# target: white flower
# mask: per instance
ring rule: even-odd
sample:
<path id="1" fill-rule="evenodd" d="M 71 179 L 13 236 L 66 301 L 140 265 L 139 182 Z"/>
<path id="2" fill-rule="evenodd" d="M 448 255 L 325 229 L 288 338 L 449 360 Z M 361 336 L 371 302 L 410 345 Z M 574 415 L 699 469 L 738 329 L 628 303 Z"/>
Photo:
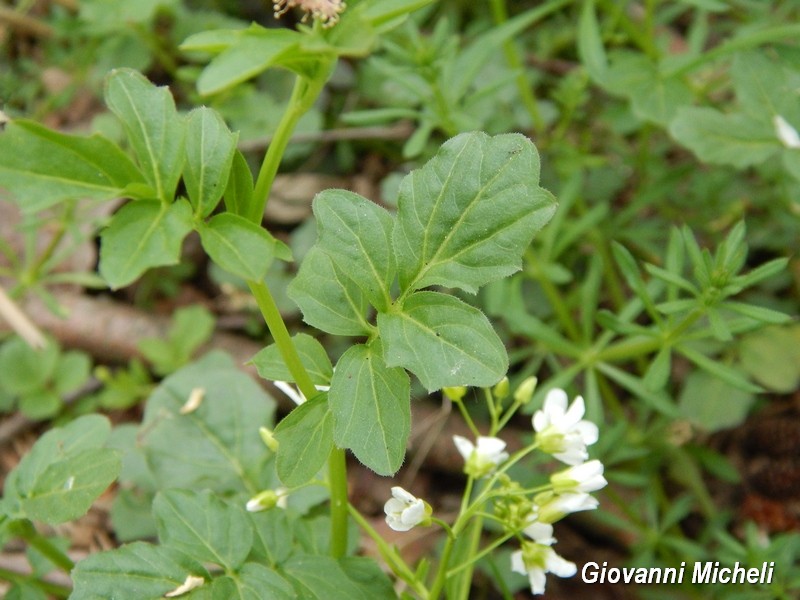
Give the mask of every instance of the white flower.
<path id="1" fill-rule="evenodd" d="M 537 496 L 534 501 L 538 504 L 537 519 L 543 523 L 552 523 L 559 520 L 568 514 L 588 510 L 592 510 L 597 508 L 599 503 L 595 498 L 584 492 L 559 494 L 555 494 L 546 492 Z"/>
<path id="2" fill-rule="evenodd" d="M 553 526 L 547 523 L 543 523 L 536 520 L 524 528 L 523 532 L 535 542 L 539 544 L 550 546 L 557 541 L 553 537 Z"/>
<path id="3" fill-rule="evenodd" d="M 290 385 L 285 381 L 273 381 L 274 385 L 282 391 L 286 395 L 297 405 L 305 403 L 307 399 L 305 397 L 301 392 Z M 319 391 L 328 391 L 331 386 L 315 385 L 315 388 Z"/>
<path id="4" fill-rule="evenodd" d="M 570 577 L 576 574 L 577 568 L 575 564 L 561 557 L 547 544 L 525 542 L 521 550 L 511 553 L 511 567 L 513 571 L 528 576 L 532 593 L 536 595 L 544 593 L 546 580 L 545 573 L 550 572 L 560 577 Z"/>
<path id="5" fill-rule="evenodd" d="M 773 125 L 774 125 L 777 137 L 786 148 L 795 149 L 800 149 L 800 133 L 780 115 L 775 115 L 773 118 Z"/>
<path id="6" fill-rule="evenodd" d="M 476 447 L 471 441 L 461 436 L 454 435 L 453 439 L 457 449 L 465 461 L 465 472 L 472 477 L 478 478 L 486 476 L 493 472 L 497 466 L 509 458 L 509 454 L 504 451 L 506 443 L 498 438 L 494 437 L 478 436 Z"/>
<path id="7" fill-rule="evenodd" d="M 603 477 L 604 467 L 602 463 L 598 460 L 592 460 L 585 463 L 573 466 L 560 472 L 552 474 L 550 479 L 554 491 L 559 493 L 568 492 L 591 492 L 599 490 L 607 485 L 607 480 Z"/>
<path id="8" fill-rule="evenodd" d="M 589 457 L 585 447 L 594 443 L 598 440 L 598 429 L 596 425 L 588 421 L 582 419 L 585 412 L 584 400 L 579 395 L 568 408 L 568 396 L 563 390 L 555 388 L 548 392 L 541 410 L 536 411 L 531 422 L 537 434 L 536 439 L 541 450 L 570 465 L 580 464 Z"/>
<path id="9" fill-rule="evenodd" d="M 390 528 L 396 531 L 407 531 L 417 525 L 422 523 L 428 519 L 432 511 L 429 505 L 422 500 L 417 498 L 399 486 L 391 487 L 392 497 L 385 503 L 384 510 L 386 514 L 386 521 Z"/>
<path id="10" fill-rule="evenodd" d="M 246 504 L 246 510 L 250 512 L 259 512 L 271 509 L 275 507 L 286 509 L 288 500 L 288 489 L 279 487 L 274 490 L 265 490 L 249 500 Z"/>

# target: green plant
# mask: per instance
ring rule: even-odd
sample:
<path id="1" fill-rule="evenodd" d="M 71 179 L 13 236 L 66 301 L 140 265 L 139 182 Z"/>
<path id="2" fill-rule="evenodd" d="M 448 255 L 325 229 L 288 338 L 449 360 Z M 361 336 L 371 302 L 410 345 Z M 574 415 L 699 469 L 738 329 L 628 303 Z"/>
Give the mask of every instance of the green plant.
<path id="1" fill-rule="evenodd" d="M 12 120 L 0 138 L 0 180 L 32 219 L 44 209 L 68 206 L 76 197 L 129 199 L 101 233 L 100 274 L 113 289 L 128 286 L 151 269 L 179 263 L 182 239 L 194 230 L 216 269 L 245 282 L 274 340 L 252 359 L 261 376 L 274 381 L 299 405 L 276 425 L 273 401 L 218 352 L 190 361 L 212 327 L 210 320 L 180 312 L 165 340 L 149 340 L 141 348 L 163 380 L 147 400 L 143 424 L 118 427 L 109 438 L 99 421 L 78 421 L 98 437 L 90 450 L 108 450 L 102 478 L 75 496 L 71 425 L 47 435 L 64 440 L 65 454 L 50 453 L 51 438 L 42 438 L 34 475 L 28 461 L 10 475 L 2 507 L 4 535 L 21 537 L 68 570 L 60 543 L 37 537 L 31 522 L 55 523 L 82 512 L 102 481 L 120 481 L 111 517 L 122 548 L 88 557 L 73 569 L 75 599 L 123 590 L 137 597 L 258 597 L 265 589 L 277 597 L 395 597 L 390 582 L 371 561 L 355 557 L 355 523 L 372 538 L 393 575 L 417 598 L 469 598 L 475 569 L 484 569 L 506 597 L 525 584 L 509 578 L 508 565 L 528 576 L 533 592 L 542 589 L 545 570 L 570 575 L 575 567 L 554 554 L 551 523 L 568 513 L 597 506 L 587 494 L 605 485 L 601 463 L 585 460 L 598 432 L 583 418 L 583 399 L 569 406 L 564 388 L 585 391 L 587 413 L 602 429 L 596 452 L 614 486 L 605 496 L 617 511 L 600 511 L 597 518 L 628 537 L 632 564 L 672 566 L 688 559 L 760 557 L 752 532 L 744 546 L 725 533 L 733 518 L 715 504 L 708 477 L 734 483 L 739 477 L 726 456 L 706 446 L 706 434 L 743 423 L 763 388 L 788 391 L 797 379 L 796 368 L 763 368 L 758 355 L 776 338 L 770 357 L 793 345 L 791 274 L 783 254 L 795 231 L 796 112 L 785 91 L 798 72 L 781 41 L 797 30 L 756 11 L 723 15 L 718 3 L 645 3 L 640 18 L 609 1 L 548 2 L 512 16 L 502 0 L 478 9 L 464 48 L 453 32 L 466 10 L 443 3 L 430 12 L 450 15 L 427 33 L 425 21 L 406 16 L 427 1 L 361 1 L 345 10 L 336 1 L 296 31 L 238 27 L 196 33 L 181 45 L 193 61 L 210 63 L 182 71 L 215 106 L 178 113 L 172 95 L 131 69 L 114 70 L 106 79 L 105 101 L 126 132 L 127 149 L 103 136 L 60 135 L 28 120 Z M 318 236 L 287 289 L 311 330 L 291 335 L 273 296 L 275 262 L 292 260 L 292 250 L 260 225 L 274 179 L 299 121 L 311 110 L 340 58 L 366 57 L 381 40 L 386 54 L 368 59 L 359 81 L 404 93 L 365 94 L 371 107 L 345 118 L 362 123 L 407 117 L 419 126 L 404 148 L 405 156 L 431 155 L 427 163 L 399 177 L 394 213 L 351 191 L 325 190 L 313 202 Z M 388 525 L 402 532 L 416 525 L 438 525 L 445 535 L 438 557 L 410 566 L 348 502 L 344 450 L 381 475 L 395 474 L 403 462 L 409 433 L 412 375 L 429 391 L 441 390 L 455 403 L 476 440 L 455 438 L 468 480 L 458 513 L 446 522 L 419 497 L 397 488 L 385 508 Z M 284 113 L 270 116 L 274 134 L 256 178 L 223 118 L 228 101 L 249 95 L 249 81 L 277 67 L 296 81 Z M 106 406 L 128 406 L 151 386 L 136 363 L 108 381 Z M 534 437 L 512 453 L 497 436 L 523 412 L 533 412 Z M 535 449 L 577 466 L 548 477 L 526 461 Z M 461 133 L 464 129 L 530 126 L 547 159 L 541 167 L 534 144 L 518 134 Z M 686 29 L 688 51 L 675 57 L 666 37 Z M 764 554 L 790 556 L 797 536 L 785 536 Z M 37 512 L 37 502 L 52 494 L 61 499 L 62 513 Z M 794 583 L 785 577 L 757 592 L 785 596 Z M 711 171 L 666 137 L 667 132 L 702 160 L 731 168 Z M 519 95 L 520 109 L 510 120 L 496 107 Z M 740 124 L 736 138 L 712 147 L 708 134 L 726 134 Z M 737 33 L 732 23 L 747 16 L 760 26 Z M 523 60 L 534 49 L 543 71 L 532 73 Z M 724 25 L 720 45 L 708 32 L 711 19 Z M 319 332 L 346 339 L 333 352 Z M 34 578 L 16 578 L 18 590 L 37 588 Z M 475 386 L 481 406 L 467 401 L 466 386 Z M 452 138 L 436 150 L 434 131 Z M 752 50 L 766 44 L 773 47 L 768 59 Z"/>

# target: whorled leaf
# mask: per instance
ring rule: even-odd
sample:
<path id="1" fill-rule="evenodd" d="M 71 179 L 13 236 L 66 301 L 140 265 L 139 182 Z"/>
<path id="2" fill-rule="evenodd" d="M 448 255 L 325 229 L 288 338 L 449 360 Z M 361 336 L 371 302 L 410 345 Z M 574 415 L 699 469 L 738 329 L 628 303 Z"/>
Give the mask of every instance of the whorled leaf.
<path id="1" fill-rule="evenodd" d="M 215 111 L 206 107 L 201 107 L 192 111 L 187 117 L 186 160 L 183 176 L 187 194 L 196 214 L 202 217 L 208 216 L 215 208 L 226 189 L 230 173 L 238 136 L 230 132 L 219 114 Z"/>
<path id="2" fill-rule="evenodd" d="M 278 475 L 285 486 L 294 487 L 303 485 L 316 476 L 325 464 L 333 447 L 333 418 L 328 406 L 327 395 L 323 393 L 292 410 L 276 427 L 274 434 L 279 443 L 276 465 Z"/>
<path id="3" fill-rule="evenodd" d="M 128 185 L 144 185 L 144 177 L 126 155 L 114 144 L 100 135 L 84 137 L 61 134 L 50 130 L 34 122 L 20 119 L 10 122 L 0 136 L 0 185 L 11 193 L 24 211 L 32 212 L 44 209 L 66 199 L 89 198 L 101 200 L 121 195 Z"/>
<path id="4" fill-rule="evenodd" d="M 328 385 L 333 372 L 332 365 L 325 349 L 319 341 L 307 334 L 301 333 L 294 335 L 292 340 L 303 364 L 315 385 Z M 255 366 L 260 376 L 264 379 L 293 382 L 294 378 L 286 365 L 276 344 L 271 344 L 257 353 L 250 362 Z"/>

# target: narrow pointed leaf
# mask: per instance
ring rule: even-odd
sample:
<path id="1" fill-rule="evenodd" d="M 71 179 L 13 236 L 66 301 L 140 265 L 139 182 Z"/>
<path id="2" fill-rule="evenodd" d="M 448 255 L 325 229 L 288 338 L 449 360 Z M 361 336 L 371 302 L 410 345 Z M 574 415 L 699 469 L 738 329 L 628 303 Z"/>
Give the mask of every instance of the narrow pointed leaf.
<path id="1" fill-rule="evenodd" d="M 417 292 L 407 298 L 399 311 L 379 314 L 378 325 L 385 347 L 386 364 L 391 367 L 403 367 L 415 374 L 429 391 L 448 386 L 470 386 L 487 387 L 496 384 L 506 373 L 508 366 L 508 358 L 503 344 L 482 312 L 454 297 L 435 292 Z"/>
<path id="2" fill-rule="evenodd" d="M 83 137 L 57 133 L 31 121 L 16 120 L 7 124 L 5 130 L 0 135 L 0 187 L 7 189 L 14 197 L 23 210 L 32 212 L 41 210 L 66 199 L 78 198 L 105 199 L 121 195 L 123 189 L 130 184 L 145 184 L 142 175 L 131 161 L 116 145 L 99 135 Z"/>
<path id="3" fill-rule="evenodd" d="M 371 330 L 366 318 L 370 303 L 359 287 L 341 268 L 337 267 L 327 254 L 315 246 L 306 254 L 297 275 L 288 288 L 288 295 L 301 309 L 304 321 L 315 328 L 336 335 L 355 336 L 368 335 Z"/>
<path id="4" fill-rule="evenodd" d="M 248 29 L 236 32 L 225 40 L 225 48 L 210 63 L 204 70 L 197 82 L 198 91 L 203 95 L 215 94 L 243 82 L 274 66 L 290 66 L 292 55 L 299 47 L 301 36 L 296 32 L 285 29 L 268 29 L 255 25 Z M 194 36 L 185 42 L 185 48 L 191 48 L 198 45 L 195 41 L 200 38 Z M 216 48 L 222 48 L 222 44 L 218 44 Z"/>
<path id="5" fill-rule="evenodd" d="M 206 217 L 213 211 L 226 189 L 238 135 L 231 133 L 218 113 L 206 107 L 201 107 L 191 112 L 187 118 L 186 161 L 183 176 L 188 196 L 196 214 Z"/>
<path id="6" fill-rule="evenodd" d="M 344 190 L 325 190 L 315 198 L 313 206 L 319 233 L 318 246 L 329 255 L 335 264 L 356 282 L 373 305 L 384 310 L 390 302 L 390 287 L 395 275 L 394 261 L 391 242 L 392 236 L 393 218 L 386 210 L 358 195 Z"/>
<path id="7" fill-rule="evenodd" d="M 397 257 L 401 288 L 414 290 L 433 285 L 456 287 L 473 292 L 486 283 L 511 274 L 521 268 L 521 256 L 535 234 L 554 214 L 556 203 L 552 195 L 538 186 L 539 174 L 539 155 L 532 143 L 521 135 L 512 134 L 490 137 L 482 133 L 461 134 L 446 142 L 431 161 L 405 178 L 400 187 L 397 219 L 393 234 L 393 243 Z"/>
<path id="8" fill-rule="evenodd" d="M 390 368 L 385 364 L 380 341 L 375 341 L 368 345 L 357 345 L 350 348 L 339 360 L 331 382 L 329 401 L 334 418 L 334 438 L 338 446 L 350 448 L 359 460 L 380 475 L 393 475 L 403 463 L 410 427 L 410 385 L 408 375 L 400 368 Z"/>
<path id="9" fill-rule="evenodd" d="M 185 123 L 178 116 L 171 93 L 167 88 L 155 86 L 139 73 L 130 69 L 113 70 L 106 83 L 105 99 L 108 106 L 123 124 L 129 141 L 149 184 L 155 189 L 158 199 L 168 203 L 173 199 L 184 161 Z"/>
<path id="10" fill-rule="evenodd" d="M 132 283 L 148 269 L 153 267 L 176 264 L 179 262 L 182 241 L 192 228 L 191 207 L 184 199 L 169 205 L 154 201 L 141 200 L 128 203 L 114 215 L 109 226 L 101 233 L 100 273 L 112 288 L 116 289 Z"/>

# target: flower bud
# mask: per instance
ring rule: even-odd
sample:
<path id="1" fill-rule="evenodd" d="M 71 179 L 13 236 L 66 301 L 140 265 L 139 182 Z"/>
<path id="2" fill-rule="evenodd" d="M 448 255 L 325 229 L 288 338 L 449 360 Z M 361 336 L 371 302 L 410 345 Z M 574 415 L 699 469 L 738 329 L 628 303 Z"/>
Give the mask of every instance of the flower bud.
<path id="1" fill-rule="evenodd" d="M 446 387 L 442 388 L 442 392 L 453 402 L 460 402 L 467 392 L 467 388 L 463 386 L 458 386 L 456 387 Z"/>
<path id="2" fill-rule="evenodd" d="M 499 402 L 508 396 L 510 390 L 510 386 L 508 377 L 504 377 L 502 380 L 495 385 L 492 391 L 494 396 Z"/>
<path id="3" fill-rule="evenodd" d="M 517 388 L 514 393 L 514 397 L 515 401 L 522 405 L 527 404 L 531 400 L 538 382 L 538 378 L 532 376 L 525 379 Z"/>

